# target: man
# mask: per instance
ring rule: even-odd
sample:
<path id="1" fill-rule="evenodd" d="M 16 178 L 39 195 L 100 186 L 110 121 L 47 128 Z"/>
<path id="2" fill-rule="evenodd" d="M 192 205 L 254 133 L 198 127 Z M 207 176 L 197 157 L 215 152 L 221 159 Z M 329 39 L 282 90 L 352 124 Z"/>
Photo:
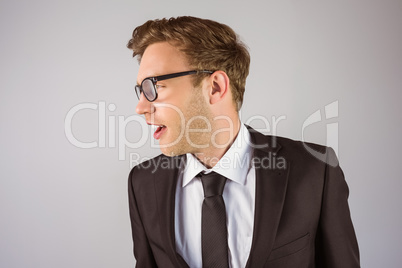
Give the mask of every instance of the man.
<path id="1" fill-rule="evenodd" d="M 359 252 L 347 202 L 348 188 L 333 150 L 319 145 L 307 145 L 325 157 L 320 160 L 308 152 L 303 143 L 277 137 L 265 136 L 240 122 L 238 113 L 242 102 L 250 61 L 248 51 L 230 27 L 216 22 L 192 17 L 175 18 L 149 21 L 135 29 L 128 45 L 140 62 L 136 90 L 139 100 L 136 110 L 137 114 L 143 114 L 148 124 L 155 127 L 154 138 L 159 140 L 162 155 L 133 167 L 129 177 L 129 201 L 135 257 L 138 267 L 253 267 L 359 267 Z"/>

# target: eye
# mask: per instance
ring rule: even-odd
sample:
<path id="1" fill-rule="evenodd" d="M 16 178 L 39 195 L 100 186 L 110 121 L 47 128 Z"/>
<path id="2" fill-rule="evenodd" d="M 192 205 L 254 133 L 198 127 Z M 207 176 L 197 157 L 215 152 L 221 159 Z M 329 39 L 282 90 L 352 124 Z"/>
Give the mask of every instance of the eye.
<path id="1" fill-rule="evenodd" d="M 163 85 L 156 84 L 155 86 L 157 90 L 164 87 Z"/>

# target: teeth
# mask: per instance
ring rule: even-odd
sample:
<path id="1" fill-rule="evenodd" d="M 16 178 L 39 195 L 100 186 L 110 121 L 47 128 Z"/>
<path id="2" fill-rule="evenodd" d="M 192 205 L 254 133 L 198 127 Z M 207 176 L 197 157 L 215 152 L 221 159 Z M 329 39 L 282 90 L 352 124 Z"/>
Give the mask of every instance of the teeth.
<path id="1" fill-rule="evenodd" d="M 162 127 L 162 128 L 167 126 L 163 125 L 150 125 L 153 131 L 156 131 L 158 129 L 156 128 Z"/>
<path id="2" fill-rule="evenodd" d="M 150 125 L 153 132 L 155 132 L 158 127 L 157 125 Z"/>

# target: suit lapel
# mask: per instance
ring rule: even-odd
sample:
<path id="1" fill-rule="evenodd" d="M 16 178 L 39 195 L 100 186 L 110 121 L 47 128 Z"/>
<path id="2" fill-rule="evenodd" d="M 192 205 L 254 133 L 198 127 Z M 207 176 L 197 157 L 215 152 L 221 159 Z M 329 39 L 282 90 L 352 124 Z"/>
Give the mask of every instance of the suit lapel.
<path id="1" fill-rule="evenodd" d="M 175 199 L 176 185 L 178 180 L 179 172 L 181 164 L 185 163 L 185 154 L 184 156 L 172 157 L 163 157 L 163 163 L 162 161 L 154 176 L 156 197 L 159 215 L 160 239 L 172 260 L 176 262 L 174 267 L 188 267 L 180 255 L 176 254 L 175 237 Z"/>
<path id="2" fill-rule="evenodd" d="M 277 154 L 280 149 L 280 145 L 276 143 L 275 137 L 272 137 L 272 140 L 260 133 L 248 127 L 251 135 L 252 145 L 254 149 L 253 161 L 256 174 L 256 187 L 255 206 L 254 225 L 252 245 L 248 261 L 246 267 L 263 267 L 272 249 L 280 219 L 286 192 L 290 163 L 279 156 Z"/>

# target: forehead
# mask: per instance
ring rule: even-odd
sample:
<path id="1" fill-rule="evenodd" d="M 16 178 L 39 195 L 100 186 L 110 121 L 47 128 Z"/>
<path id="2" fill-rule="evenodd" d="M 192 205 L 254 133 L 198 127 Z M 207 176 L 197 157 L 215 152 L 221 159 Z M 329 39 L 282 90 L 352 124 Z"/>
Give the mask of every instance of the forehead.
<path id="1" fill-rule="evenodd" d="M 176 47 L 172 45 L 167 42 L 161 42 L 149 45 L 146 49 L 142 57 L 138 74 L 137 78 L 137 82 L 141 82 L 144 78 L 149 77 L 167 74 L 189 70 L 189 66 L 186 59 L 185 54 Z"/>

